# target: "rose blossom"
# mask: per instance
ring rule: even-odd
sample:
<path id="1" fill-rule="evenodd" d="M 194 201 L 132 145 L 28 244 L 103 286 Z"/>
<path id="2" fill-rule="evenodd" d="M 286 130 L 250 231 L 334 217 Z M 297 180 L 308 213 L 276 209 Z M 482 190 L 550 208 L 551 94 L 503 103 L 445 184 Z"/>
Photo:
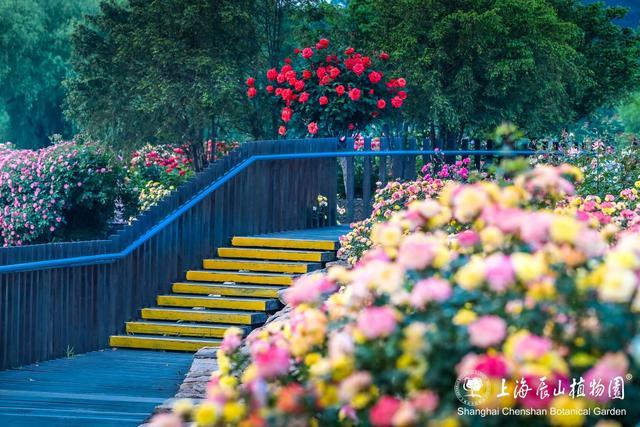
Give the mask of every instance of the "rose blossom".
<path id="1" fill-rule="evenodd" d="M 360 313 L 357 319 L 357 328 L 369 339 L 386 336 L 393 332 L 396 326 L 396 316 L 394 310 L 387 306 L 382 307 L 369 307 Z"/>
<path id="2" fill-rule="evenodd" d="M 438 278 L 431 278 L 418 281 L 411 292 L 409 299 L 410 303 L 413 307 L 421 309 L 424 308 L 427 303 L 432 301 L 441 302 L 447 300 L 452 294 L 452 290 L 450 284 L 446 280 Z"/>
<path id="3" fill-rule="evenodd" d="M 506 322 L 500 317 L 493 315 L 487 315 L 479 318 L 468 326 L 468 330 L 471 344 L 472 344 L 478 347 L 486 348 L 500 343 L 506 335 Z"/>
<path id="4" fill-rule="evenodd" d="M 374 406 L 371 409 L 369 413 L 369 420 L 374 427 L 382 427 L 391 426 L 393 418 L 400 407 L 401 401 L 398 399 L 391 396 L 381 396 Z"/>

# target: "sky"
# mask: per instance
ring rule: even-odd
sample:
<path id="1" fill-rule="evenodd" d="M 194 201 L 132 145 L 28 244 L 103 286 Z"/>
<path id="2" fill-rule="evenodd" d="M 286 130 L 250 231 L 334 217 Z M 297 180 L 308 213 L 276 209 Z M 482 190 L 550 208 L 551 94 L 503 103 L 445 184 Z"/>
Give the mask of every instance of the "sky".
<path id="1" fill-rule="evenodd" d="M 606 3 L 612 6 L 622 6 L 627 7 L 631 9 L 630 13 L 627 16 L 621 23 L 622 24 L 631 27 L 637 27 L 640 21 L 640 0 L 602 0 Z M 586 3 L 591 3 L 599 0 L 585 0 Z"/>

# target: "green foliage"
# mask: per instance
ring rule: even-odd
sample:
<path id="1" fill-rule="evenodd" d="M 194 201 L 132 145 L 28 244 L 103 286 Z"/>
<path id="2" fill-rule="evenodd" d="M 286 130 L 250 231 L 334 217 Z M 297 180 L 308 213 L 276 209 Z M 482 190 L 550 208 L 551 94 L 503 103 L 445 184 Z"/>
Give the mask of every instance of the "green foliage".
<path id="1" fill-rule="evenodd" d="M 236 117 L 242 110 L 244 69 L 251 60 L 256 47 L 255 42 L 252 2 L 247 0 L 200 0 L 187 2 L 175 0 L 161 0 L 150 2 L 143 0 L 131 0 L 127 6 L 113 0 L 101 2 L 101 12 L 78 27 L 74 34 L 73 74 L 66 84 L 69 90 L 67 113 L 90 135 L 110 144 L 125 147 L 140 146 L 146 142 L 159 143 L 183 141 L 193 143 L 200 141 L 202 129 L 220 126 L 224 121 Z"/>
<path id="2" fill-rule="evenodd" d="M 50 135 L 57 133 L 69 135 L 71 131 L 70 125 L 64 119 L 61 107 L 64 95 L 61 83 L 67 71 L 70 49 L 70 34 L 74 24 L 83 14 L 96 9 L 97 0 L 0 0 L 0 142 L 11 141 L 22 147 L 37 148 L 48 144 Z"/>
<path id="3" fill-rule="evenodd" d="M 407 118 L 425 131 L 433 124 L 432 136 L 438 131 L 439 140 L 450 148 L 466 133 L 482 134 L 504 121 L 514 122 L 530 134 L 545 134 L 589 113 L 601 104 L 614 101 L 629 88 L 638 85 L 638 35 L 613 24 L 611 20 L 620 16 L 620 9 L 607 9 L 600 5 L 583 6 L 575 0 L 548 1 L 544 0 L 406 0 L 390 3 L 380 0 L 353 0 L 350 4 L 350 12 L 365 43 L 381 47 L 392 54 L 412 85 Z"/>
<path id="4" fill-rule="evenodd" d="M 624 124 L 625 128 L 628 132 L 640 133 L 640 93 L 637 92 L 631 97 L 629 101 L 620 106 L 618 110 L 621 119 Z"/>

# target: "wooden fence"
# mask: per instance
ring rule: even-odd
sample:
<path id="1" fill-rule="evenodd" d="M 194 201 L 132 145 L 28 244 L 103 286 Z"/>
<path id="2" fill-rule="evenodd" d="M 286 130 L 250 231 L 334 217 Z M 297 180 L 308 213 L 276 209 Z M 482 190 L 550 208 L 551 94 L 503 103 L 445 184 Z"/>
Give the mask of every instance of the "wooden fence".
<path id="1" fill-rule="evenodd" d="M 277 160 L 256 162 L 243 169 L 210 194 L 195 203 L 191 202 L 207 187 L 222 180 L 253 156 L 335 151 L 337 142 L 334 138 L 312 140 L 262 141 L 243 144 L 239 150 L 210 166 L 131 224 L 106 240 L 37 245 L 0 249 L 0 369 L 19 366 L 48 359 L 105 348 L 110 335 L 124 332 L 124 322 L 137 317 L 140 308 L 154 303 L 157 294 L 170 291 L 171 282 L 181 278 L 186 270 L 198 267 L 202 259 L 213 256 L 217 247 L 228 244 L 231 236 L 304 228 L 311 225 L 310 210 L 319 193 L 329 197 L 330 212 L 335 212 L 336 196 L 336 161 L 330 158 Z M 157 225 L 181 208 L 184 212 L 159 230 Z M 71 262 L 79 256 L 78 262 L 51 268 L 46 264 L 57 265 L 64 259 Z M 335 217 L 330 213 L 329 224 L 335 224 Z"/>
<path id="2" fill-rule="evenodd" d="M 139 308 L 153 304 L 157 294 L 169 291 L 172 282 L 182 278 L 185 271 L 199 266 L 202 259 L 214 256 L 216 248 L 228 244 L 232 235 L 246 235 L 305 228 L 318 224 L 311 211 L 320 194 L 328 198 L 326 226 L 336 224 L 337 192 L 344 191 L 347 222 L 368 215 L 376 182 L 384 185 L 389 179 L 411 179 L 416 177 L 418 161 L 426 164 L 438 155 L 429 145 L 410 138 L 382 138 L 379 150 L 372 150 L 371 139 L 366 138 L 360 152 L 354 152 L 354 141 L 331 139 L 258 141 L 242 144 L 240 149 L 210 166 L 131 224 L 105 240 L 48 244 L 0 249 L 0 370 L 63 356 L 107 347 L 110 335 L 124 333 L 124 322 L 137 317 Z M 443 153 L 449 161 L 457 155 L 471 155 L 476 165 L 506 153 L 494 151 L 459 151 Z M 356 198 L 363 206 L 356 216 Z"/>

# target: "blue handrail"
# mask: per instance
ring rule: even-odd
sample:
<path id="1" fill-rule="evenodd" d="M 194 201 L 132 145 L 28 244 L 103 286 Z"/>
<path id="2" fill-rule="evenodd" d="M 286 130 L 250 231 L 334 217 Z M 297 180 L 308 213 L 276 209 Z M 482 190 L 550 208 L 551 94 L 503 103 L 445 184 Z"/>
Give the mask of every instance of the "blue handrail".
<path id="1" fill-rule="evenodd" d="M 260 161 L 289 160 L 327 158 L 350 157 L 406 156 L 421 155 L 484 155 L 499 156 L 530 155 L 544 153 L 544 151 L 518 150 L 507 151 L 503 150 L 393 150 L 389 151 L 343 151 L 253 155 L 238 164 L 217 180 L 213 182 L 161 221 L 152 227 L 120 252 L 64 258 L 51 260 L 29 262 L 0 266 L 0 274 L 30 271 L 72 266 L 107 264 L 123 258 L 130 254 L 189 210 L 234 177 L 254 163 Z"/>

